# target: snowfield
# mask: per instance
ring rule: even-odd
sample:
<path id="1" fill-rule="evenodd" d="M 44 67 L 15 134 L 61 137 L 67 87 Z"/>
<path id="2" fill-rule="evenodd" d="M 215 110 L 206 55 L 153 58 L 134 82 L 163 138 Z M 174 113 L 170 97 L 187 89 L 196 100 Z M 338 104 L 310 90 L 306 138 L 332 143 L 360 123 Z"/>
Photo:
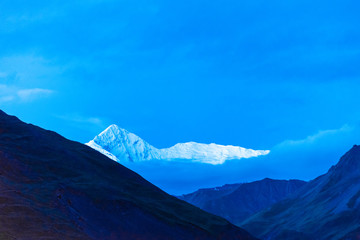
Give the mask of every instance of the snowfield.
<path id="1" fill-rule="evenodd" d="M 120 162 L 126 161 L 135 162 L 150 160 L 182 161 L 187 160 L 194 162 L 201 162 L 215 165 L 222 164 L 227 160 L 247 158 L 255 157 L 269 154 L 270 150 L 255 150 L 229 145 L 225 146 L 212 143 L 210 144 L 197 143 L 195 142 L 179 143 L 169 148 L 157 149 L 136 135 L 113 124 L 106 129 L 92 140 L 85 144 L 107 156 L 115 161 Z"/>

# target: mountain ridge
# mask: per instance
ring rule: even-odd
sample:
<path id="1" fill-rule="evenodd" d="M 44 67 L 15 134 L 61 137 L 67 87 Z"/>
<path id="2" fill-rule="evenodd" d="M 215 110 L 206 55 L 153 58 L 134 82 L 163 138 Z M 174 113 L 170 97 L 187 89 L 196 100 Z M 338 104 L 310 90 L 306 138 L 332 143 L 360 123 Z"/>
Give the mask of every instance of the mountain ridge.
<path id="1" fill-rule="evenodd" d="M 296 239 L 321 239 L 334 240 L 339 239 L 356 240 L 360 234 L 360 146 L 354 145 L 346 154 L 342 156 L 339 162 L 328 170 L 328 172 L 316 178 L 308 183 L 294 195 L 274 205 L 270 208 L 254 215 L 244 222 L 241 226 L 260 238 L 267 239 L 289 240 Z M 259 224 L 256 227 L 252 224 Z"/>
<path id="2" fill-rule="evenodd" d="M 232 225 L 228 221 L 210 214 L 167 194 L 134 172 L 108 158 L 95 150 L 80 143 L 66 139 L 58 134 L 30 124 L 23 123 L 17 118 L 0 111 L 0 199 L 1 203 L 0 212 L 0 239 L 26 239 L 126 239 L 167 240 L 206 239 L 250 240 L 255 239 L 245 231 Z"/>
<path id="3" fill-rule="evenodd" d="M 85 144 L 97 150 L 118 162 L 124 161 L 136 162 L 150 160 L 188 160 L 216 165 L 224 163 L 227 160 L 256 157 L 269 154 L 270 150 L 258 150 L 248 149 L 236 146 L 229 145 L 225 146 L 212 143 L 208 144 L 198 143 L 194 142 L 178 143 L 173 146 L 168 148 L 158 149 L 154 147 L 136 135 L 113 124 L 106 129 L 92 140 Z"/>
<path id="4" fill-rule="evenodd" d="M 179 198 L 201 208 L 206 211 L 225 218 L 234 224 L 239 225 L 246 219 L 255 213 L 260 211 L 282 200 L 299 189 L 304 186 L 306 182 L 299 180 L 277 180 L 266 178 L 265 179 L 253 182 L 234 184 L 228 184 L 220 187 L 205 189 L 200 189 L 192 193 L 179 196 Z"/>

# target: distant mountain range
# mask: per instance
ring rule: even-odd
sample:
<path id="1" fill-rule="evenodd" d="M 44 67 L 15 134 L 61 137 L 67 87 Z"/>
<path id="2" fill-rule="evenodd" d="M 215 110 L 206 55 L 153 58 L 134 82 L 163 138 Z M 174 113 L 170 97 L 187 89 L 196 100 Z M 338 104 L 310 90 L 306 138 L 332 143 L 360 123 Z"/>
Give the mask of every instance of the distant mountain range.
<path id="1" fill-rule="evenodd" d="M 200 239 L 216 240 L 220 239 L 231 240 L 250 240 L 254 239 L 245 231 L 231 224 L 223 218 L 207 213 L 187 203 L 167 194 L 132 171 L 115 162 L 89 147 L 79 143 L 68 140 L 57 134 L 23 122 L 0 111 L 0 239 L 8 240 L 21 239 L 95 239 L 113 240 L 122 239 L 166 240 L 171 239 L 177 240 Z"/>
<path id="2" fill-rule="evenodd" d="M 360 235 L 360 146 L 356 145 L 340 159 L 339 163 L 331 168 L 327 173 L 307 183 L 297 180 L 290 181 L 266 179 L 250 183 L 232 184 L 210 189 L 204 189 L 179 197 L 199 207 L 199 208 L 167 194 L 135 173 L 87 146 L 66 139 L 57 134 L 23 122 L 0 111 L 0 239 L 108 239 L 183 240 L 192 239 L 227 240 L 256 239 L 250 235 L 266 240 L 358 240 Z M 200 162 L 206 151 L 194 151 L 195 142 L 183 152 L 174 146 L 174 152 L 164 153 L 159 149 L 154 148 L 133 134 L 113 125 L 88 144 L 96 144 L 116 161 L 120 156 L 128 161 L 140 161 L 172 156 L 190 156 Z M 211 164 L 220 161 L 217 154 L 230 146 L 210 145 L 217 151 L 208 153 Z M 236 227 L 224 219 L 206 212 L 200 208 L 224 217 L 242 227 Z M 101 139 L 109 145 L 99 145 Z"/>
<path id="3" fill-rule="evenodd" d="M 204 210 L 214 214 L 225 218 L 234 224 L 239 225 L 246 219 L 252 215 L 278 202 L 293 193 L 300 188 L 305 185 L 306 182 L 298 180 L 274 180 L 266 178 L 262 180 L 249 183 L 237 184 L 230 184 L 215 188 L 201 189 L 193 193 L 179 196 L 179 198 L 199 207 Z"/>
<path id="4" fill-rule="evenodd" d="M 213 164 L 221 164 L 228 160 L 255 157 L 268 154 L 270 150 L 255 150 L 234 146 L 225 146 L 212 143 L 213 144 L 204 144 L 192 142 L 183 143 L 179 143 L 170 148 L 158 149 L 152 146 L 141 138 L 130 132 L 115 125 L 111 125 L 87 144 L 89 146 L 118 162 L 128 161 L 131 162 L 137 162 L 149 160 L 185 160 Z"/>
<path id="5" fill-rule="evenodd" d="M 244 228 L 260 239 L 273 240 L 360 240 L 360 146 L 355 146 L 341 158 L 338 164 L 334 166 L 325 174 L 307 183 L 299 180 L 293 180 L 287 181 L 266 179 L 254 182 L 241 184 L 230 184 L 219 187 L 199 190 L 193 193 L 178 197 L 202 209 L 227 219 L 237 225 Z"/>
<path id="6" fill-rule="evenodd" d="M 325 240 L 353 240 L 360 239 L 360 146 L 355 146 L 341 158 L 338 164 L 334 166 L 325 174 L 311 181 L 298 191 L 288 198 L 257 214 L 251 217 L 243 223 L 244 227 L 256 236 L 262 239 L 293 240 L 297 239 L 308 240 L 318 239 Z"/>

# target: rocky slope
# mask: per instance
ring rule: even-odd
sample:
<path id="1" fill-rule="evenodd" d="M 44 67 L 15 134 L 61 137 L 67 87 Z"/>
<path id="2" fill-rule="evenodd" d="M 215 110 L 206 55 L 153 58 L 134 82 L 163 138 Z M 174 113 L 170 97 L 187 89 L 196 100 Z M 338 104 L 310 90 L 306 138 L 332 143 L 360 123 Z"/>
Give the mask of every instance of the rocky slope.
<path id="1" fill-rule="evenodd" d="M 317 239 L 321 240 L 354 239 L 359 239 L 360 233 L 360 146 L 355 146 L 341 158 L 338 164 L 334 166 L 325 174 L 313 180 L 307 184 L 295 194 L 290 197 L 255 215 L 246 221 L 243 226 L 252 233 L 263 239 Z"/>
<path id="2" fill-rule="evenodd" d="M 266 178 L 262 180 L 248 183 L 225 185 L 220 187 L 205 189 L 201 189 L 193 193 L 178 197 L 206 211 L 225 218 L 234 224 L 239 225 L 246 219 L 252 215 L 278 202 L 302 187 L 306 182 L 298 180 L 275 180 Z"/>
<path id="3" fill-rule="evenodd" d="M 233 225 L 221 218 L 205 212 L 187 203 L 169 195 L 145 180 L 140 176 L 89 147 L 66 139 L 57 134 L 23 122 L 0 111 L 0 239 L 152 239 L 156 240 L 175 239 L 254 239 L 245 231 Z"/>

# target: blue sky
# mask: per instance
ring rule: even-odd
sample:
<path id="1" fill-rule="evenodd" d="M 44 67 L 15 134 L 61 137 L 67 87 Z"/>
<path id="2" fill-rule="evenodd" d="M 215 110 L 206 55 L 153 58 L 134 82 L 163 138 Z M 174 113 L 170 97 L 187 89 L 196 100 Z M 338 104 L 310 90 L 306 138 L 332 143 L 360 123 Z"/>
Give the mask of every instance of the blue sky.
<path id="1" fill-rule="evenodd" d="M 58 132 L 71 139 L 85 143 L 109 125 L 114 123 L 140 136 L 156 147 L 168 147 L 178 142 L 195 141 L 205 143 L 229 144 L 258 149 L 281 150 L 276 164 L 286 167 L 293 155 L 302 152 L 302 159 L 297 159 L 303 178 L 313 176 L 327 168 L 351 145 L 360 142 L 357 131 L 359 122 L 360 58 L 359 2 L 346 0 L 338 1 L 263 1 L 259 0 L 245 1 L 228 0 L 224 1 L 167 1 L 163 0 L 131 1 L 94 0 L 64 1 L 12 1 L 0 1 L 0 105 L 3 110 L 24 120 Z M 315 172 L 309 170 L 309 162 L 320 161 Z M 316 154 L 322 154 L 321 161 L 315 159 Z M 290 166 L 284 170 L 290 176 Z M 325 160 L 325 156 L 329 156 L 332 160 Z"/>

